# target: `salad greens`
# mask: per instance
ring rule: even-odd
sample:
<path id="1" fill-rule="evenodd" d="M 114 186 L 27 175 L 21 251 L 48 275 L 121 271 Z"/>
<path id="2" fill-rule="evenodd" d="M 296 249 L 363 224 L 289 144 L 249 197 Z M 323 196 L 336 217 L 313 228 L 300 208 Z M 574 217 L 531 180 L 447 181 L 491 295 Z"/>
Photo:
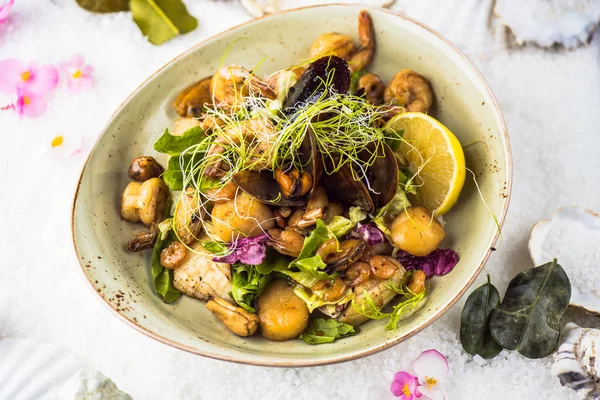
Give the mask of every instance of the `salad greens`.
<path id="1" fill-rule="evenodd" d="M 170 135 L 168 128 L 154 145 L 154 149 L 159 152 L 170 156 L 166 169 L 162 176 L 163 180 L 171 190 L 183 190 L 184 182 L 184 171 L 188 171 L 196 159 L 203 158 L 205 152 L 208 147 L 208 143 L 204 140 L 204 131 L 199 127 L 192 127 L 184 132 L 181 136 Z M 188 152 L 189 148 L 196 146 L 196 152 Z"/>
<path id="2" fill-rule="evenodd" d="M 258 272 L 254 266 L 241 264 L 232 266 L 233 273 L 232 276 L 232 287 L 231 296 L 236 302 L 239 305 L 250 312 L 255 312 L 255 310 L 251 305 L 252 301 L 265 289 L 272 279 L 270 274 L 262 274 Z"/>
<path id="3" fill-rule="evenodd" d="M 403 184 L 400 184 L 394 198 L 386 205 L 378 210 L 373 221 L 382 232 L 389 236 L 392 234 L 388 227 L 399 214 L 411 205 L 406 195 Z"/>
<path id="4" fill-rule="evenodd" d="M 309 325 L 299 338 L 310 344 L 317 344 L 330 343 L 338 339 L 344 338 L 358 334 L 360 329 L 351 325 L 340 322 L 333 319 L 315 318 L 310 321 Z"/>
<path id="5" fill-rule="evenodd" d="M 173 286 L 173 270 L 164 268 L 160 263 L 160 252 L 175 240 L 173 233 L 171 231 L 164 240 L 159 236 L 157 239 L 152 252 L 151 265 L 152 276 L 155 290 L 166 303 L 171 303 L 178 299 L 181 294 L 181 292 Z"/>
<path id="6" fill-rule="evenodd" d="M 347 234 L 361 221 L 367 218 L 367 213 L 363 211 L 360 207 L 354 206 L 349 209 L 349 219 L 342 216 L 334 216 L 327 226 L 335 236 L 338 238 Z"/>

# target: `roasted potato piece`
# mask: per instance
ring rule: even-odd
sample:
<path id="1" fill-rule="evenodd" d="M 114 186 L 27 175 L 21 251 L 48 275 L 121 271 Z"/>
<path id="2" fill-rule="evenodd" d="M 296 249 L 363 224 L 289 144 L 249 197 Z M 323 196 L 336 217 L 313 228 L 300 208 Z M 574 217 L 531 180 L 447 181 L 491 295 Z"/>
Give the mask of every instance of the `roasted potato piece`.
<path id="1" fill-rule="evenodd" d="M 277 279 L 270 284 L 258 298 L 258 314 L 261 331 L 262 336 L 269 340 L 278 341 L 284 341 L 298 337 L 306 328 L 310 314 L 305 302 L 295 294 L 292 286 L 288 285 L 286 281 Z"/>

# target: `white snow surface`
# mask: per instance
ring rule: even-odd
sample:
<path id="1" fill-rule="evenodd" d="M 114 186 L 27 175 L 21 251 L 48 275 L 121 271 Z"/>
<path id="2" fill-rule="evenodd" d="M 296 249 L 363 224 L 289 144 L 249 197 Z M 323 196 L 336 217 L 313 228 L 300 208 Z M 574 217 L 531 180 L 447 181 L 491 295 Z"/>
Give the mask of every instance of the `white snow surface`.
<path id="1" fill-rule="evenodd" d="M 237 1 L 186 0 L 189 11 L 199 19 L 199 29 L 156 48 L 145 40 L 127 13 L 95 15 L 79 9 L 74 0 L 16 0 L 10 20 L 0 26 L 0 57 L 55 64 L 80 52 L 93 67 L 97 86 L 90 92 L 74 96 L 61 87 L 52 95 L 47 113 L 41 118 L 19 120 L 13 112 L 0 111 L 0 166 L 2 171 L 0 205 L 3 216 L 0 245 L 0 337 L 35 338 L 65 346 L 107 376 L 136 399 L 392 399 L 389 386 L 395 371 L 406 369 L 424 349 L 435 348 L 448 357 L 451 371 L 445 385 L 447 399 L 576 399 L 575 393 L 563 388 L 550 373 L 551 357 L 533 361 L 505 350 L 491 362 L 469 356 L 462 349 L 458 337 L 461 310 L 466 296 L 450 311 L 417 336 L 382 353 L 343 364 L 306 369 L 252 367 L 212 360 L 184 352 L 157 342 L 128 327 L 107 311 L 83 281 L 71 242 L 70 217 L 72 198 L 81 168 L 101 128 L 121 101 L 156 69 L 198 41 L 250 18 Z M 510 49 L 503 46 L 503 34 L 490 29 L 488 12 L 491 0 L 417 0 L 399 0 L 393 7 L 421 20 L 447 36 L 469 56 L 485 76 L 497 96 L 508 123 L 514 158 L 514 187 L 503 238 L 474 287 L 482 283 L 488 273 L 502 294 L 513 275 L 532 266 L 527 250 L 528 233 L 535 222 L 548 217 L 560 206 L 578 205 L 599 211 L 600 145 L 600 41 L 597 37 L 589 46 L 571 51 L 546 51 L 533 47 Z M 63 146 L 52 150 L 50 142 L 58 133 L 66 138 Z M 599 326 L 599 318 L 591 317 L 585 320 L 589 326 Z M 70 157 L 71 152 L 83 142 L 83 153 Z M 9 96 L 0 95 L 0 106 L 13 101 Z M 317 1 L 290 1 L 285 4 L 311 4 Z"/>

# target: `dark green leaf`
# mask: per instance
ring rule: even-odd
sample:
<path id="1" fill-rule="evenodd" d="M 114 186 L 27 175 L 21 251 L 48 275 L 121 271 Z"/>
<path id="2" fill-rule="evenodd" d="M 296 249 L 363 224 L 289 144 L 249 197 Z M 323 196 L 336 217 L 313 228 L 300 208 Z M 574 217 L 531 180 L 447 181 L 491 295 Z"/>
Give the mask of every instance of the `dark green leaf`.
<path id="1" fill-rule="evenodd" d="M 188 33 L 197 27 L 197 20 L 189 14 L 185 6 L 181 0 L 131 0 L 130 3 L 133 19 L 145 36 L 147 36 L 149 41 L 154 44 L 161 44 L 175 37 L 180 34 Z"/>
<path id="2" fill-rule="evenodd" d="M 250 312 L 255 312 L 255 310 L 251 305 L 252 301 L 258 296 L 271 281 L 271 276 L 262 274 L 256 271 L 256 267 L 243 264 L 241 265 L 233 266 L 232 283 L 232 289 L 231 296 L 236 302 L 239 305 Z"/>
<path id="3" fill-rule="evenodd" d="M 264 261 L 260 264 L 256 266 L 256 271 L 262 274 L 268 274 L 272 272 L 276 272 L 286 270 L 290 263 L 290 259 L 271 248 L 267 248 L 266 256 Z"/>
<path id="4" fill-rule="evenodd" d="M 478 354 L 482 357 L 487 359 L 492 358 L 501 352 L 502 348 L 492 337 L 489 324 L 492 311 L 500 304 L 500 296 L 498 291 L 491 283 L 488 274 L 488 282 L 475 290 L 471 294 L 468 298 L 463 309 L 461 317 L 460 338 L 462 345 L 466 352 L 472 355 Z"/>
<path id="5" fill-rule="evenodd" d="M 504 349 L 516 350 L 527 358 L 540 358 L 548 356 L 557 349 L 560 332 L 560 320 L 569 304 L 571 293 L 571 287 L 569 279 L 565 272 L 555 259 L 554 261 L 520 273 L 510 282 L 501 305 L 492 314 L 490 324 L 492 336 Z"/>
<path id="6" fill-rule="evenodd" d="M 317 344 L 330 343 L 338 339 L 339 339 L 355 335 L 360 332 L 359 328 L 337 321 L 333 319 L 316 318 L 311 320 L 306 330 L 301 334 L 299 338 L 310 344 Z"/>
<path id="7" fill-rule="evenodd" d="M 167 154 L 171 156 L 177 156 L 190 147 L 201 143 L 204 137 L 204 131 L 199 127 L 192 127 L 184 132 L 181 136 L 175 136 L 170 134 L 168 129 L 166 129 L 162 136 L 154 143 L 154 149 L 159 152 Z"/>
<path id="8" fill-rule="evenodd" d="M 159 294 L 166 303 L 173 303 L 182 293 L 173 286 L 173 270 L 164 268 L 160 263 L 160 252 L 170 244 L 174 240 L 171 233 L 165 240 L 161 240 L 160 234 L 158 237 L 153 250 L 152 257 L 152 276 L 156 292 Z"/>
<path id="9" fill-rule="evenodd" d="M 89 11 L 97 13 L 108 13 L 124 11 L 129 11 L 129 0 L 76 0 L 79 6 Z"/>
<path id="10" fill-rule="evenodd" d="M 178 190 L 183 190 L 183 173 L 180 165 L 180 161 L 179 157 L 171 157 L 168 162 L 167 167 L 165 171 L 162 176 L 163 180 L 171 190 L 177 191 Z M 186 155 L 184 158 L 184 167 L 188 166 L 191 160 L 191 156 Z"/>

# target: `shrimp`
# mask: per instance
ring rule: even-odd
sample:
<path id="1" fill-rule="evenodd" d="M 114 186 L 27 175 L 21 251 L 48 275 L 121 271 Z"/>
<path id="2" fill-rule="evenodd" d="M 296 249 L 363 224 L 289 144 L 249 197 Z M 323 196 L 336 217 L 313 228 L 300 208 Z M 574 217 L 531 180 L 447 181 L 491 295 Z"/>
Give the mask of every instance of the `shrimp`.
<path id="1" fill-rule="evenodd" d="M 384 92 L 384 101 L 389 104 L 394 105 L 402 105 L 407 111 L 418 112 L 427 112 L 433 103 L 434 96 L 429 81 L 417 73 L 409 69 L 404 69 L 397 73 L 391 82 L 389 83 Z"/>
<path id="2" fill-rule="evenodd" d="M 215 75 L 211 78 L 211 92 L 214 104 L 221 108 L 232 110 L 238 107 L 243 98 L 257 93 L 266 98 L 271 99 L 275 99 L 276 95 L 268 85 L 245 68 L 236 66 L 226 66 L 219 69 Z"/>
<path id="3" fill-rule="evenodd" d="M 367 68 L 373 60 L 375 47 L 375 34 L 371 18 L 366 10 L 362 10 L 359 14 L 358 19 L 358 34 L 361 47 L 347 59 L 351 72 L 355 72 L 363 70 Z"/>
<path id="4" fill-rule="evenodd" d="M 357 94 L 360 96 L 365 96 L 366 100 L 370 103 L 374 105 L 378 105 L 382 104 L 383 100 L 383 96 L 385 89 L 385 85 L 378 75 L 368 73 L 359 78 L 357 85 Z"/>
<path id="5" fill-rule="evenodd" d="M 211 177 L 217 176 L 221 165 L 221 160 L 219 155 L 223 153 L 227 146 L 238 146 L 243 142 L 250 144 L 252 156 L 247 162 L 253 165 L 259 169 L 268 168 L 271 164 L 273 156 L 273 143 L 277 134 L 275 128 L 269 119 L 265 117 L 255 117 L 225 128 L 220 131 L 215 141 L 210 147 L 207 153 L 206 157 L 212 157 L 216 160 L 205 170 L 204 175 Z"/>
<path id="6" fill-rule="evenodd" d="M 321 35 L 312 45 L 310 54 L 313 59 L 332 54 L 344 59 L 348 62 L 351 72 L 356 72 L 367 68 L 373 59 L 375 46 L 375 36 L 372 21 L 370 16 L 366 10 L 362 10 L 359 14 L 358 21 L 358 33 L 360 44 L 359 48 L 355 49 L 352 38 L 348 36 L 333 32 Z"/>

